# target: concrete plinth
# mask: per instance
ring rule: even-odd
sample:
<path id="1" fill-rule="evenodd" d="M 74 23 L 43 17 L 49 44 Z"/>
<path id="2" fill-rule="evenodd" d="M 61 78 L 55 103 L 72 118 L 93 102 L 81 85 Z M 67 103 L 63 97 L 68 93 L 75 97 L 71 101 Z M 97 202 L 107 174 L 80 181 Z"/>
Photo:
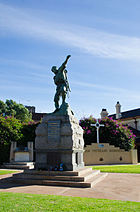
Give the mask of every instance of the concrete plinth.
<path id="1" fill-rule="evenodd" d="M 68 112 L 64 115 L 59 113 L 54 113 L 45 115 L 43 119 L 41 124 L 37 127 L 36 132 L 35 146 L 36 152 L 36 169 L 45 169 L 50 170 L 55 168 L 55 167 L 60 165 L 60 163 L 63 163 L 63 167 L 65 171 L 66 170 L 72 171 L 84 167 L 83 156 L 84 141 L 83 138 L 83 131 L 79 124 L 77 119 L 76 119 L 72 113 Z M 69 111 L 71 110 L 66 110 Z"/>

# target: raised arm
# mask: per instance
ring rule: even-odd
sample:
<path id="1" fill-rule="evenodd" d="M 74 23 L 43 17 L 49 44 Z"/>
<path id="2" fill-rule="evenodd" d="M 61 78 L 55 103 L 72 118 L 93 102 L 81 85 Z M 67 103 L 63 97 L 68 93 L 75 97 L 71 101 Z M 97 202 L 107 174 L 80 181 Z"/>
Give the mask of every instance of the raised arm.
<path id="1" fill-rule="evenodd" d="M 59 68 L 58 71 L 58 72 L 62 72 L 65 68 L 68 61 L 71 56 L 72 55 L 68 55 L 66 58 L 66 59 Z"/>
<path id="2" fill-rule="evenodd" d="M 66 59 L 63 64 L 66 65 L 68 61 L 71 56 L 72 55 L 68 55 L 66 58 Z"/>

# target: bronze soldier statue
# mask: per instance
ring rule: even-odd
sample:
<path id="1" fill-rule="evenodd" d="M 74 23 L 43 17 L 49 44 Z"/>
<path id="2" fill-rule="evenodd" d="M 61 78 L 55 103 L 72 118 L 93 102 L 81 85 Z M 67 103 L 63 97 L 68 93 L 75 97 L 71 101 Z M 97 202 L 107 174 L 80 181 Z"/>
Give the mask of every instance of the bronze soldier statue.
<path id="1" fill-rule="evenodd" d="M 65 69 L 69 58 L 72 56 L 70 55 L 69 54 L 66 58 L 66 59 L 61 66 L 57 69 L 56 65 L 55 67 L 54 65 L 51 70 L 55 75 L 53 79 L 54 79 L 54 83 L 55 83 L 57 87 L 56 88 L 56 92 L 54 98 L 55 106 L 56 110 L 55 111 L 59 110 L 59 100 L 61 95 L 62 97 L 62 104 L 65 103 L 66 96 L 69 91 L 70 91 L 69 84 L 67 78 L 67 70 Z"/>

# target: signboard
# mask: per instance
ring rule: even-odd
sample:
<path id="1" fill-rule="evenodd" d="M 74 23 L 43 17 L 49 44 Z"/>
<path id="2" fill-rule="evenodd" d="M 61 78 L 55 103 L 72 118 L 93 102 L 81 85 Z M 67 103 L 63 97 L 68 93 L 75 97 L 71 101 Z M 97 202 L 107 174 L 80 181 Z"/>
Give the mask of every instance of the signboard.
<path id="1" fill-rule="evenodd" d="M 50 141 L 53 142 L 51 141 L 58 142 L 60 139 L 60 120 L 55 120 L 53 121 L 48 121 L 48 141 Z"/>

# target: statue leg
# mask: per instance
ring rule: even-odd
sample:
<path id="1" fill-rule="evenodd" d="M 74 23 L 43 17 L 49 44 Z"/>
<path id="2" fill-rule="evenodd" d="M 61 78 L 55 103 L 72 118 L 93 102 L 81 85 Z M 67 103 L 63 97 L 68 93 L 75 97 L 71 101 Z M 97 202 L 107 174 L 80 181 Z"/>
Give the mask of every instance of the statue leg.
<path id="1" fill-rule="evenodd" d="M 62 89 L 62 103 L 65 103 L 66 95 L 67 93 L 66 86 L 67 85 L 63 84 Z"/>
<path id="2" fill-rule="evenodd" d="M 57 91 L 54 98 L 55 106 L 56 110 L 60 109 L 59 108 L 59 99 L 60 95 L 59 95 L 58 91 Z"/>
<path id="3" fill-rule="evenodd" d="M 66 93 L 64 91 L 62 94 L 62 103 L 65 103 L 66 95 Z"/>
<path id="4" fill-rule="evenodd" d="M 55 107 L 58 111 L 59 108 L 59 104 L 58 101 L 55 101 Z"/>

